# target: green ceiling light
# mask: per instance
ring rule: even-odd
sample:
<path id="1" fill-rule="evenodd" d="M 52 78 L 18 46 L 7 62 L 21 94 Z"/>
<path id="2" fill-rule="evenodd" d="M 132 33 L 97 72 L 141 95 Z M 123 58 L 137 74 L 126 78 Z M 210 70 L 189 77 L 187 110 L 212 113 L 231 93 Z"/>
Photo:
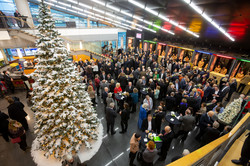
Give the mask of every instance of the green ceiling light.
<path id="1" fill-rule="evenodd" d="M 250 60 L 242 59 L 238 59 L 239 61 L 248 62 L 250 63 Z"/>
<path id="2" fill-rule="evenodd" d="M 152 43 L 153 44 L 157 44 L 157 42 L 148 40 L 144 40 L 144 42 Z"/>

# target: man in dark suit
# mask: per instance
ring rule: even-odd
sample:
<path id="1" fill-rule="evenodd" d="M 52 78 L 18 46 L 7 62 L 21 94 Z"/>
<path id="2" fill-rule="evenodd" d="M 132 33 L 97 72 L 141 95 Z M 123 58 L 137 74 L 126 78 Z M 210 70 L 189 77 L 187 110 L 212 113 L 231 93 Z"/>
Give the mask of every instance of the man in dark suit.
<path id="1" fill-rule="evenodd" d="M 125 89 L 126 92 L 133 93 L 134 85 L 133 87 L 132 82 L 128 82 L 128 84 Z"/>
<path id="2" fill-rule="evenodd" d="M 225 86 L 224 86 L 220 92 L 219 97 L 219 101 L 220 103 L 227 94 L 230 90 L 229 83 L 227 82 Z"/>
<path id="3" fill-rule="evenodd" d="M 184 90 L 186 87 L 186 79 L 187 78 L 183 77 L 180 82 L 180 88 Z"/>
<path id="4" fill-rule="evenodd" d="M 230 84 L 230 88 L 227 99 L 226 100 L 226 101 L 230 101 L 231 97 L 234 91 L 235 93 L 237 89 L 237 82 L 235 78 L 233 80 L 232 78 L 232 83 Z"/>
<path id="5" fill-rule="evenodd" d="M 114 131 L 114 127 L 115 119 L 117 115 L 114 109 L 114 105 L 115 105 L 114 103 L 110 103 L 110 104 L 106 109 L 106 114 L 105 118 L 106 116 L 107 128 L 107 132 L 109 135 L 109 130 L 111 130 L 111 135 L 113 135 L 117 132 Z"/>
<path id="6" fill-rule="evenodd" d="M 143 120 L 141 128 L 142 131 L 145 132 L 155 131 L 155 122 L 153 118 L 152 120 L 152 115 L 150 114 L 148 114 L 147 118 Z"/>
<path id="7" fill-rule="evenodd" d="M 208 82 L 207 82 L 204 88 L 204 92 L 203 101 L 206 101 L 204 102 L 212 100 L 212 94 L 211 96 L 212 92 L 212 88 Z"/>
<path id="8" fill-rule="evenodd" d="M 186 87 L 185 90 L 189 93 L 192 91 L 193 87 L 191 80 Z"/>
<path id="9" fill-rule="evenodd" d="M 106 100 L 108 96 L 108 88 L 106 87 L 105 86 L 104 91 L 102 94 L 103 103 L 104 103 L 106 109 L 107 104 Z"/>
<path id="10" fill-rule="evenodd" d="M 213 109 L 216 105 L 217 104 L 217 100 L 215 99 L 214 99 L 210 102 L 212 103 L 207 103 L 207 109 L 208 111 L 213 110 Z"/>
<path id="11" fill-rule="evenodd" d="M 181 135 L 182 135 L 184 136 L 180 139 L 183 141 L 185 141 L 187 137 L 189 132 L 192 131 L 195 125 L 195 121 L 196 121 L 194 116 L 192 116 L 192 114 L 191 110 L 187 109 L 185 113 L 185 116 L 181 116 L 179 120 L 180 121 L 182 122 L 180 129 L 180 130 L 176 135 L 175 137 L 177 138 Z"/>
<path id="12" fill-rule="evenodd" d="M 7 86 L 11 91 L 13 94 L 15 89 L 15 88 L 13 84 L 13 80 L 10 76 L 8 72 L 9 71 L 3 71 L 4 76 L 3 74 L 4 80 Z"/>
<path id="13" fill-rule="evenodd" d="M 174 135 L 173 130 L 172 132 L 170 126 L 166 126 L 164 129 L 164 131 L 162 132 L 163 133 L 158 135 L 162 141 L 162 143 L 161 152 L 157 154 L 161 155 L 160 156 L 159 161 L 165 161 L 167 154 L 168 151 L 171 144 L 173 137 L 174 139 Z"/>
<path id="14" fill-rule="evenodd" d="M 214 114 L 214 112 L 212 111 L 210 111 L 206 113 L 201 116 L 199 124 L 200 131 L 199 133 L 195 138 L 195 139 L 200 140 L 201 138 L 204 134 L 206 129 L 211 126 L 213 122 L 212 123 L 212 118 Z"/>
<path id="15" fill-rule="evenodd" d="M 173 111 L 174 106 L 175 108 L 176 100 L 174 96 L 175 94 L 173 91 L 172 93 L 171 91 L 170 96 L 166 96 L 166 107 L 168 111 Z"/>
<path id="16" fill-rule="evenodd" d="M 101 82 L 102 80 L 106 80 L 107 78 L 106 73 L 105 75 L 105 71 L 102 71 L 102 75 L 101 73 L 100 78 Z"/>
<path id="17" fill-rule="evenodd" d="M 250 159 L 250 154 L 249 156 L 250 152 L 250 147 L 249 149 L 250 145 L 250 132 L 246 135 L 247 137 L 245 140 L 244 144 L 243 144 L 241 152 L 241 156 L 239 160 L 233 160 L 231 161 L 235 164 L 239 164 L 245 166 L 247 166 L 248 162 Z"/>
<path id="18" fill-rule="evenodd" d="M 159 77 L 161 79 L 165 80 L 166 77 L 165 70 L 163 69 L 160 74 Z"/>
<path id="19" fill-rule="evenodd" d="M 216 120 L 213 124 L 213 127 L 208 127 L 205 132 L 205 133 L 202 138 L 202 140 L 201 147 L 213 141 L 218 138 L 219 138 L 220 134 L 220 131 L 218 130 L 219 124 Z"/>

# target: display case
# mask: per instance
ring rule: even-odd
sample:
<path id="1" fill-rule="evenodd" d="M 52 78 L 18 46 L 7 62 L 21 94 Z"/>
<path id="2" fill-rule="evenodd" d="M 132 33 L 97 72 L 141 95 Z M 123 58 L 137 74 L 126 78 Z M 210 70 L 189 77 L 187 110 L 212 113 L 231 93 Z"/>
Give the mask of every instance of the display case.
<path id="1" fill-rule="evenodd" d="M 177 60 L 178 56 L 178 49 L 179 47 L 178 46 L 168 45 L 169 49 L 168 52 L 167 57 L 172 58 L 172 60 Z"/>
<path id="2" fill-rule="evenodd" d="M 150 51 L 150 53 L 154 53 L 152 52 L 156 51 L 157 42 L 146 40 L 144 40 L 144 51 Z"/>
<path id="3" fill-rule="evenodd" d="M 230 77 L 235 77 L 235 78 L 240 80 L 241 79 L 250 71 L 250 60 L 241 59 L 237 59 L 236 65 L 235 66 L 232 72 Z"/>
<path id="4" fill-rule="evenodd" d="M 185 63 L 189 63 L 192 57 L 194 50 L 186 48 L 180 47 L 181 51 L 180 50 L 179 61 Z"/>
<path id="5" fill-rule="evenodd" d="M 209 63 L 210 60 L 213 54 L 212 53 L 196 50 L 195 49 L 195 54 L 192 62 L 195 67 L 196 65 L 199 69 L 203 69 L 207 70 Z"/>
<path id="6" fill-rule="evenodd" d="M 158 43 L 157 46 L 157 52 L 159 56 L 165 56 L 166 54 L 165 50 L 166 52 L 166 46 L 168 46 L 164 43 Z"/>
<path id="7" fill-rule="evenodd" d="M 210 71 L 215 71 L 213 72 L 219 73 L 225 75 L 225 74 L 229 74 L 229 72 L 233 64 L 234 59 L 236 59 L 236 58 L 228 56 L 220 55 L 216 54 L 212 54 L 214 55 L 214 59 L 210 67 Z"/>

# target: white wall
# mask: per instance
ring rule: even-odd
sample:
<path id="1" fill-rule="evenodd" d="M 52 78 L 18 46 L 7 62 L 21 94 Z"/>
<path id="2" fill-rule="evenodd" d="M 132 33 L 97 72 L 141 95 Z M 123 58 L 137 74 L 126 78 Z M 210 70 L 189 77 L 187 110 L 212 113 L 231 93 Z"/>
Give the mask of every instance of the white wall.
<path id="1" fill-rule="evenodd" d="M 4 30 L 5 31 L 0 31 L 0 40 L 10 40 L 11 38 L 9 35 L 8 31 Z"/>
<path id="2" fill-rule="evenodd" d="M 127 31 L 122 29 L 116 28 L 95 28 L 87 29 L 69 28 L 59 28 L 57 29 L 60 34 L 67 39 L 74 41 L 101 41 L 114 40 L 118 40 L 118 32 L 125 32 Z M 35 34 L 39 32 L 36 30 L 24 30 L 27 32 L 35 35 Z"/>

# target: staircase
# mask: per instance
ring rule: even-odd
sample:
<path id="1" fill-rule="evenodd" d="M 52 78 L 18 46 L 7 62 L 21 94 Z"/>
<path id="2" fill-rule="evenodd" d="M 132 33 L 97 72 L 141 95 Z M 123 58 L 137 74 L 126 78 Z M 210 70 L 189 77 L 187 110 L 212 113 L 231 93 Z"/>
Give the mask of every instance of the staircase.
<path id="1" fill-rule="evenodd" d="M 13 38 L 17 38 L 17 37 L 21 38 L 25 40 L 27 40 L 31 42 L 35 43 L 35 42 L 37 38 L 36 36 L 27 32 L 23 30 L 9 29 L 11 30 L 7 30 L 9 31 L 9 35 Z"/>
<path id="2" fill-rule="evenodd" d="M 233 159 L 237 159 L 238 160 L 240 158 L 241 152 L 242 147 L 246 138 L 246 134 L 250 133 L 249 132 L 249 130 L 246 130 L 233 144 L 225 155 L 219 163 L 218 166 L 238 166 L 230 161 Z"/>

